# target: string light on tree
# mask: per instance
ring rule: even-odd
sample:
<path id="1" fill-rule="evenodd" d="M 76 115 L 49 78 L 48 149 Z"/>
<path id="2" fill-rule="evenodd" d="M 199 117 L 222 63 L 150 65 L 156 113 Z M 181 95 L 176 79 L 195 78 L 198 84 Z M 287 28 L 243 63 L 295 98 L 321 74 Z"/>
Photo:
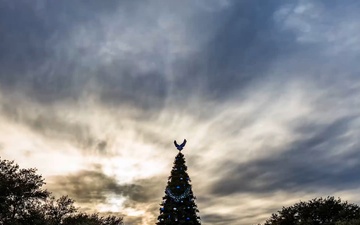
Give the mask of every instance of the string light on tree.
<path id="1" fill-rule="evenodd" d="M 182 224 L 191 225 L 201 225 L 200 218 L 197 214 L 199 212 L 195 203 L 196 198 L 193 194 L 190 182 L 190 179 L 187 173 L 187 167 L 185 164 L 185 160 L 184 156 L 181 152 L 187 143 L 185 139 L 182 144 L 179 145 L 175 140 L 174 143 L 175 146 L 179 152 L 175 158 L 174 165 L 171 171 L 171 175 L 169 176 L 167 186 L 165 189 L 165 195 L 161 204 L 160 213 L 158 220 L 157 225 L 184 225 Z"/>
<path id="2" fill-rule="evenodd" d="M 178 202 L 187 197 L 190 193 L 190 187 L 188 187 L 185 191 L 185 192 L 180 195 L 175 195 L 171 192 L 170 188 L 166 188 L 166 192 L 174 201 Z"/>

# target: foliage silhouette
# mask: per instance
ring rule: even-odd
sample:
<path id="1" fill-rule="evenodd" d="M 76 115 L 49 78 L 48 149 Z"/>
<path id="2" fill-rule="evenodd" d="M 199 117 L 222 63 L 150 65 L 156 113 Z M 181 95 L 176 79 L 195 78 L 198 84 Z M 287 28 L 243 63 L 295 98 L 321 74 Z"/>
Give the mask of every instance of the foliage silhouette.
<path id="1" fill-rule="evenodd" d="M 41 175 L 36 174 L 36 169 L 21 169 L 14 161 L 4 160 L 0 159 L 0 225 L 123 225 L 123 218 L 112 216 L 102 217 L 97 214 L 88 214 L 80 212 L 74 205 L 74 201 L 67 196 L 63 196 L 56 200 L 50 192 L 43 188 L 45 182 Z"/>
<path id="2" fill-rule="evenodd" d="M 352 220 L 344 222 L 337 222 L 336 225 L 359 225 L 360 223 L 360 219 L 356 219 Z"/>
<path id="3" fill-rule="evenodd" d="M 360 224 L 360 207 L 355 204 L 351 204 L 347 202 L 342 202 L 340 198 L 338 200 L 330 196 L 326 198 L 316 198 L 311 200 L 307 202 L 302 202 L 297 203 L 292 206 L 288 207 L 284 207 L 279 211 L 271 216 L 263 225 L 290 225 L 288 224 L 297 225 L 349 225 Z"/>

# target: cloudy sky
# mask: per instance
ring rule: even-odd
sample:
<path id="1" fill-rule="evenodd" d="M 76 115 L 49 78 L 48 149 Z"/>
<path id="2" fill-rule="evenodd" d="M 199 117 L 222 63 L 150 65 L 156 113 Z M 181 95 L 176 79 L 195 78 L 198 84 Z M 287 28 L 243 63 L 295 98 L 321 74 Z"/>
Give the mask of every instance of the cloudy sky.
<path id="1" fill-rule="evenodd" d="M 360 143 L 359 139 L 360 131 L 360 2 L 356 0 L 232 0 L 130 0 L 126 1 L 74 0 L 0 0 L 0 157 L 15 160 L 22 167 L 36 167 L 46 180 L 48 189 L 58 196 L 68 194 L 85 211 L 123 215 L 127 225 L 146 225 L 155 223 L 161 201 L 174 158 L 177 152 L 172 143 L 175 138 L 180 142 L 185 138 L 189 141 L 184 151 L 203 225 L 248 225 L 263 222 L 274 212 L 297 201 L 330 195 L 360 204 Z"/>

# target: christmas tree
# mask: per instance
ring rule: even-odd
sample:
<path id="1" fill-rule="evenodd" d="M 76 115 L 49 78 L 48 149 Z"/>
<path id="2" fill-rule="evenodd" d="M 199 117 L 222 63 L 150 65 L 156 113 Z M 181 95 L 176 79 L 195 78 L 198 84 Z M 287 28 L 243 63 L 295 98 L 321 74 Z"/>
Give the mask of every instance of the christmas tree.
<path id="1" fill-rule="evenodd" d="M 165 190 L 165 195 L 161 204 L 160 213 L 158 220 L 157 225 L 180 225 L 184 224 L 189 225 L 201 225 L 200 218 L 197 214 L 199 211 L 195 202 L 196 197 L 193 194 L 190 182 L 191 182 L 190 178 L 186 171 L 187 171 L 187 167 L 185 164 L 185 160 L 184 156 L 181 152 L 186 143 L 185 139 L 181 145 L 178 145 L 175 140 L 174 143 L 179 151 L 175 159 L 173 168 L 169 177 L 166 189 Z"/>

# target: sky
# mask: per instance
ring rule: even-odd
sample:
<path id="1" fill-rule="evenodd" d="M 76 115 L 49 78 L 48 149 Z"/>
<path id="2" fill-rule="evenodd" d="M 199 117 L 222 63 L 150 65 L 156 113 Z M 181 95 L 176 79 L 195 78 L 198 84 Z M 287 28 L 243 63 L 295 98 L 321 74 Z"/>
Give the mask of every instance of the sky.
<path id="1" fill-rule="evenodd" d="M 360 116 L 360 2 L 356 0 L 181 0 L 107 0 L 64 0 L 60 1 L 38 0 L 0 0 L 0 155 L 2 159 L 15 160 L 22 168 L 35 167 L 46 180 L 46 187 L 56 196 L 69 195 L 83 211 L 124 216 L 125 225 L 142 225 L 155 224 L 160 204 L 177 150 L 173 145 L 173 140 L 188 140 L 184 153 L 203 225 L 247 225 L 261 223 L 282 207 L 317 197 L 335 196 L 360 205 Z"/>

